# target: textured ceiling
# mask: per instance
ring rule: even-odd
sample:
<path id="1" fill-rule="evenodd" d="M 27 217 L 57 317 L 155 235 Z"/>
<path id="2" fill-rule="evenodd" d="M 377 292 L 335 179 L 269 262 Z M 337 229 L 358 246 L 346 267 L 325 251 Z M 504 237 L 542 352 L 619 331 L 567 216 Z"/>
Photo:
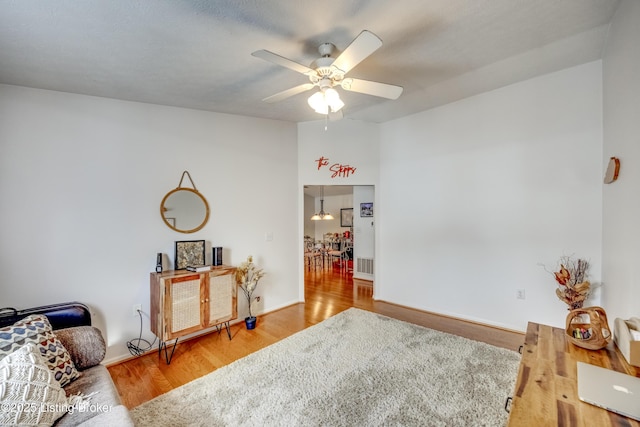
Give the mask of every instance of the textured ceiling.
<path id="1" fill-rule="evenodd" d="M 618 5 L 618 0 L 332 0 L 317 1 L 289 0 L 239 0 L 217 1 L 194 0 L 0 0 L 0 83 L 296 122 L 322 119 L 307 106 L 308 91 L 275 104 L 266 104 L 260 99 L 308 81 L 305 76 L 250 56 L 254 50 L 265 49 L 306 65 L 318 57 L 317 46 L 328 41 L 342 51 L 365 28 L 383 39 L 383 46 L 349 72 L 347 76 L 404 86 L 404 92 L 396 102 L 341 90 L 345 117 L 380 123 L 539 75 L 601 58 L 608 25 Z"/>
<path id="2" fill-rule="evenodd" d="M 304 194 L 314 197 L 321 197 L 322 194 L 327 197 L 334 196 L 348 195 L 353 194 L 353 186 L 347 185 L 330 185 L 326 186 L 308 185 L 304 185 Z"/>

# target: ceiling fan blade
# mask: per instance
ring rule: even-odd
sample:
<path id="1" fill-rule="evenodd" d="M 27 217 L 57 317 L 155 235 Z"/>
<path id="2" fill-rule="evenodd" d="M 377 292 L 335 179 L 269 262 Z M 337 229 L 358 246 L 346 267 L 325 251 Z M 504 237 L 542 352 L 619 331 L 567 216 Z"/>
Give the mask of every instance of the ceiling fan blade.
<path id="1" fill-rule="evenodd" d="M 312 89 L 315 85 L 311 83 L 306 83 L 286 90 L 273 95 L 263 99 L 263 101 L 268 103 L 272 103 L 280 101 L 297 94 Z"/>
<path id="2" fill-rule="evenodd" d="M 259 50 L 252 53 L 252 57 L 253 56 L 284 67 L 305 75 L 317 75 L 316 71 L 306 66 L 293 61 L 271 52 L 266 50 Z"/>
<path id="3" fill-rule="evenodd" d="M 335 60 L 332 64 L 332 67 L 334 67 L 344 74 L 351 70 L 363 60 L 382 46 L 382 40 L 372 33 L 364 29 L 351 43 Z"/>
<path id="4" fill-rule="evenodd" d="M 341 81 L 342 88 L 348 91 L 350 91 L 367 94 L 394 100 L 398 98 L 403 93 L 403 87 L 389 84 L 364 80 L 351 78 L 347 78 Z"/>

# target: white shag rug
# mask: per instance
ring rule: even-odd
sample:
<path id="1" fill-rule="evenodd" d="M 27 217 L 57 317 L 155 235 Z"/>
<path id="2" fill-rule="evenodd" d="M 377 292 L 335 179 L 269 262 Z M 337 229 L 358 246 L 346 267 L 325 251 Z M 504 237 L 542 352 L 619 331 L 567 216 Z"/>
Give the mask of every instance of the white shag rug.
<path id="1" fill-rule="evenodd" d="M 508 415 L 504 408 L 506 399 L 513 393 L 520 357 L 517 352 L 433 330 L 362 310 L 352 308 L 132 409 L 131 414 L 137 426 L 375 426 L 379 425 L 426 426 L 506 426 Z"/>

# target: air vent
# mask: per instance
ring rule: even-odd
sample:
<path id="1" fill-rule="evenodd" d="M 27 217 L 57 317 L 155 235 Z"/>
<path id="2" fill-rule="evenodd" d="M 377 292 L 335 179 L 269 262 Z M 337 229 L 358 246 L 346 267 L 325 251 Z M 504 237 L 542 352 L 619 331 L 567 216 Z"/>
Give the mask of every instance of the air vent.
<path id="1" fill-rule="evenodd" d="M 360 273 L 369 274 L 373 274 L 373 259 L 369 258 L 357 258 L 356 261 L 356 271 Z"/>

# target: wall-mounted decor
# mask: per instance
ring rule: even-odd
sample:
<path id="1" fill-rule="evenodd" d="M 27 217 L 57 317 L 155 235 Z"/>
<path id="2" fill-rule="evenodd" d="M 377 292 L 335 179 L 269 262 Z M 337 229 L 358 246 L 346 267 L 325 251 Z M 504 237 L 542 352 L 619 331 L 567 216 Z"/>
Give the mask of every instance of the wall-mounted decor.
<path id="1" fill-rule="evenodd" d="M 620 168 L 620 160 L 615 157 L 611 157 L 608 164 L 604 179 L 604 184 L 608 184 L 612 183 L 616 181 L 618 177 Z"/>
<path id="2" fill-rule="evenodd" d="M 369 202 L 367 203 L 361 203 L 360 206 L 360 216 L 363 217 L 373 217 L 373 203 Z"/>
<path id="3" fill-rule="evenodd" d="M 198 191 L 188 171 L 183 171 L 178 187 L 166 194 L 161 203 L 160 210 L 163 221 L 170 228 L 175 231 L 182 233 L 192 233 L 201 229 L 206 225 L 209 217 L 209 206 L 206 199 Z M 193 188 L 183 187 L 182 184 L 185 177 L 190 181 Z"/>
<path id="4" fill-rule="evenodd" d="M 340 210 L 341 214 L 340 217 L 341 223 L 341 227 L 349 227 L 353 226 L 353 208 L 345 208 L 347 209 L 342 209 Z"/>
<path id="5" fill-rule="evenodd" d="M 205 265 L 205 240 L 195 240 L 193 241 L 175 241 L 175 270 L 179 270 L 184 269 L 188 266 Z"/>
<path id="6" fill-rule="evenodd" d="M 317 170 L 321 170 L 323 168 L 328 168 L 330 173 L 330 178 L 347 178 L 351 175 L 355 174 L 357 168 L 349 165 L 348 164 L 336 163 L 329 165 L 329 158 L 322 156 L 314 161 L 317 166 Z"/>

